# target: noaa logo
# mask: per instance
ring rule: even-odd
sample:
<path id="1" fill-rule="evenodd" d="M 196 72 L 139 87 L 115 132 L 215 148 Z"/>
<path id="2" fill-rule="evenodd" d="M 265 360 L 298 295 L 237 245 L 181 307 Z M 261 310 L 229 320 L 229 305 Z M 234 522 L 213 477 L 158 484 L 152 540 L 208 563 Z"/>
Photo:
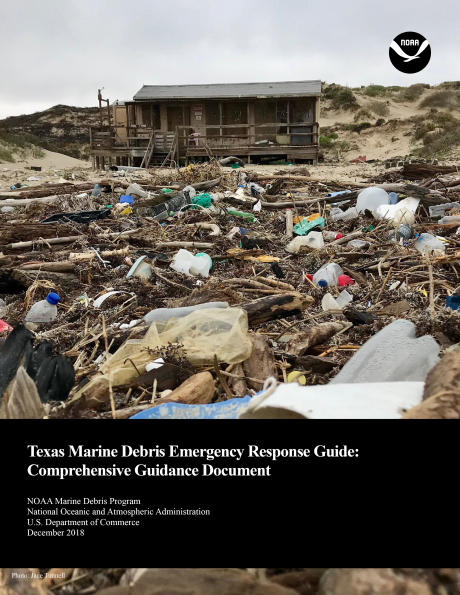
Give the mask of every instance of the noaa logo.
<path id="1" fill-rule="evenodd" d="M 414 32 L 406 32 L 395 37 L 390 46 L 389 53 L 390 60 L 395 68 L 401 72 L 408 74 L 412 74 L 417 73 L 424 69 L 429 63 L 431 56 L 431 50 L 430 45 L 426 38 L 419 34 Z"/>

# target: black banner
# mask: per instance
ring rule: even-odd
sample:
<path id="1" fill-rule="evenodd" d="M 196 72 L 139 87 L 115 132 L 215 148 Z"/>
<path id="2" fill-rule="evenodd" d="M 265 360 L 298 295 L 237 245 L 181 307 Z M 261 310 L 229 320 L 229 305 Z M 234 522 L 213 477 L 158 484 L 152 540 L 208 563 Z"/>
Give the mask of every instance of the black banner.
<path id="1" fill-rule="evenodd" d="M 27 563 L 35 567 L 76 565 L 137 566 L 170 566 L 175 564 L 193 566 L 304 566 L 307 558 L 311 566 L 338 565 L 381 566 L 427 562 L 424 551 L 427 535 L 431 529 L 421 516 L 423 509 L 442 511 L 436 503 L 445 487 L 443 473 L 444 453 L 456 451 L 456 440 L 443 428 L 442 440 L 438 437 L 440 425 L 381 422 L 308 422 L 279 421 L 206 423 L 176 420 L 172 423 L 22 422 L 20 430 L 9 435 L 6 476 L 3 482 L 3 509 L 14 522 L 5 532 L 20 540 L 21 546 L 3 551 L 4 566 Z M 446 565 L 454 553 L 442 542 L 431 555 Z M 449 519 L 451 530 L 455 531 L 458 520 Z"/>

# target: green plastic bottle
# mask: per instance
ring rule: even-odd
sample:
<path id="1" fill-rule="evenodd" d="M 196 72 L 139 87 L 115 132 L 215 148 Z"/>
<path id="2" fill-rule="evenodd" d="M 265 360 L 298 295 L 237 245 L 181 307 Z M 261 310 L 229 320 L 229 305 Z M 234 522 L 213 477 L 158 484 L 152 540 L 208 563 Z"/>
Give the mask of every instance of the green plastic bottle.
<path id="1" fill-rule="evenodd" d="M 246 213 L 237 211 L 229 208 L 228 213 L 231 215 L 247 219 L 253 222 L 255 218 L 254 214 L 250 213 Z"/>

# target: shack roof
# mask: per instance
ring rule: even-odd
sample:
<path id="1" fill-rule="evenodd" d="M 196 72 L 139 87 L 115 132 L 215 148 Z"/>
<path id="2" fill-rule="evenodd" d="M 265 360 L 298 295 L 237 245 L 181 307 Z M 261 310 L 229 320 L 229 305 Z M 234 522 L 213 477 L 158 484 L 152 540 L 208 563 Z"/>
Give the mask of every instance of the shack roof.
<path id="1" fill-rule="evenodd" d="M 317 96 L 321 94 L 321 80 L 310 80 L 308 81 L 274 82 L 258 83 L 217 84 L 199 85 L 171 85 L 167 86 L 153 85 L 144 85 L 134 96 L 134 101 L 161 100 L 209 99 L 282 97 L 293 96 Z"/>

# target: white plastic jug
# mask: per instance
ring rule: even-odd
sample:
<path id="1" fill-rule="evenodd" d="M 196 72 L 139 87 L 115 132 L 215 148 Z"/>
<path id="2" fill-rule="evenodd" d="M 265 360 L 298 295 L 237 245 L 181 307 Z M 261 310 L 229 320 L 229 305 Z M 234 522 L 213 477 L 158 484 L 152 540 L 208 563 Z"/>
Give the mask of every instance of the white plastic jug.
<path id="1" fill-rule="evenodd" d="M 203 277 L 208 277 L 211 263 L 209 256 L 195 256 L 186 250 L 180 249 L 174 258 L 174 260 L 170 265 L 173 270 L 190 276 L 200 275 Z"/>
<path id="2" fill-rule="evenodd" d="M 341 310 L 349 303 L 353 300 L 353 296 L 344 289 L 335 300 L 332 295 L 328 293 L 323 297 L 322 302 L 322 307 L 324 311 L 333 310 Z"/>
<path id="3" fill-rule="evenodd" d="M 380 188 L 374 187 L 370 187 L 362 191 L 358 196 L 356 208 L 359 213 L 363 213 L 366 209 L 372 212 L 376 211 L 380 205 L 389 205 L 389 197 L 388 193 L 384 190 Z"/>
<path id="4" fill-rule="evenodd" d="M 308 235 L 304 236 L 299 236 L 294 239 L 286 246 L 286 250 L 291 253 L 296 254 L 301 252 L 301 248 L 305 246 L 310 249 L 322 249 L 324 246 L 324 241 L 323 236 L 321 232 L 317 232 L 312 231 Z"/>
<path id="5" fill-rule="evenodd" d="M 395 227 L 405 223 L 411 225 L 415 223 L 415 213 L 419 204 L 420 199 L 412 197 L 409 197 L 393 205 L 380 205 L 373 214 L 378 218 L 383 218 L 393 220 Z"/>
<path id="6" fill-rule="evenodd" d="M 327 285 L 331 285 L 338 284 L 337 280 L 339 276 L 344 274 L 343 270 L 338 264 L 330 263 L 320 268 L 313 276 L 313 283 L 318 286 L 318 281 L 322 280 L 326 281 Z"/>

